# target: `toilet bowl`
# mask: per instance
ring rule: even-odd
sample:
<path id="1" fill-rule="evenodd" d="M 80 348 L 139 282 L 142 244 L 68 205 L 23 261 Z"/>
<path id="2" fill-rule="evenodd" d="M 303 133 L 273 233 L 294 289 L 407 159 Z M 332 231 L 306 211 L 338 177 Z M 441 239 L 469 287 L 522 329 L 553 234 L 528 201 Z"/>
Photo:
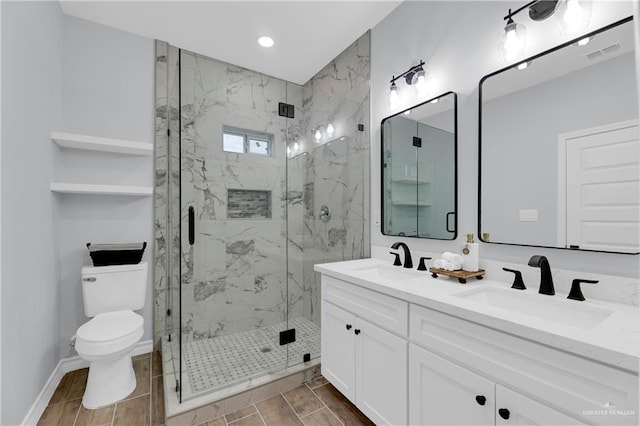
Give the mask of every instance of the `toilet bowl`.
<path id="1" fill-rule="evenodd" d="M 85 408 L 93 409 L 109 405 L 125 397 L 134 391 L 136 384 L 136 380 L 131 358 L 131 352 L 141 339 L 143 335 L 143 318 L 129 309 L 111 312 L 100 313 L 84 324 L 76 331 L 75 348 L 80 357 L 90 362 L 88 379 L 82 403 Z"/>
<path id="2" fill-rule="evenodd" d="M 82 289 L 85 314 L 93 318 L 79 327 L 76 333 L 74 346 L 79 356 L 90 363 L 87 383 L 82 403 L 85 408 L 93 409 L 112 404 L 133 392 L 136 386 L 136 380 L 132 364 L 131 353 L 143 336 L 143 317 L 133 312 L 141 309 L 145 306 L 148 271 L 148 266 L 145 261 L 135 265 L 86 266 L 81 269 Z"/>

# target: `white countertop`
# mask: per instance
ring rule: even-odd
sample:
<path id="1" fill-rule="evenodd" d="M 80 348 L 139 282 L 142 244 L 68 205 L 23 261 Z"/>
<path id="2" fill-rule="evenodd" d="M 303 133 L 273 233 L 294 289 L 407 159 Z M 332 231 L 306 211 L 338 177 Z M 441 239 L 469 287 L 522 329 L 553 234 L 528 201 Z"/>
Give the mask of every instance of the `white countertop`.
<path id="1" fill-rule="evenodd" d="M 361 259 L 315 265 L 314 269 L 319 272 L 372 290 L 508 333 L 603 363 L 638 373 L 640 356 L 640 311 L 637 306 L 627 305 L 595 300 L 577 301 L 566 299 L 566 294 L 557 293 L 553 296 L 537 294 L 537 287 L 524 290 L 512 290 L 534 298 L 552 297 L 571 303 L 580 303 L 581 307 L 613 311 L 606 319 L 592 328 L 573 326 L 510 310 L 487 305 L 455 295 L 480 287 L 509 289 L 511 285 L 487 279 L 479 280 L 470 277 L 465 284 L 459 284 L 457 279 L 443 276 L 433 278 L 430 272 L 405 269 L 401 267 L 392 267 L 392 262 L 375 259 Z M 397 268 L 402 279 L 393 279 L 373 273 L 365 268 L 377 266 Z"/>

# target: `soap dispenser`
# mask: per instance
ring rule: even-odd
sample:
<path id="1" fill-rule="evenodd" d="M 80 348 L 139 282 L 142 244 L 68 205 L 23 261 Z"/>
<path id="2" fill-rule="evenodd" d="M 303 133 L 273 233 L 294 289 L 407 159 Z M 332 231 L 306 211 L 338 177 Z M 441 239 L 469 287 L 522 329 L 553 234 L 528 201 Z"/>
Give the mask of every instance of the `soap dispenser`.
<path id="1" fill-rule="evenodd" d="M 467 234 L 467 241 L 463 250 L 462 249 L 463 257 L 463 267 L 462 267 L 464 271 L 473 272 L 479 271 L 479 244 L 474 241 L 474 235 L 470 233 L 471 234 Z"/>

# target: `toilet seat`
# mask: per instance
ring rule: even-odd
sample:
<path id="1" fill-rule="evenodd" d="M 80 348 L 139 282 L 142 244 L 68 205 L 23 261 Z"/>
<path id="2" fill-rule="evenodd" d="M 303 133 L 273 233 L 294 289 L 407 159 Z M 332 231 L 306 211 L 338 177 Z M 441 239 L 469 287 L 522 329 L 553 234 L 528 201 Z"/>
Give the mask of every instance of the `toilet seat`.
<path id="1" fill-rule="evenodd" d="M 139 341 L 143 334 L 143 318 L 139 315 L 130 310 L 117 311 L 99 314 L 77 329 L 75 348 L 80 355 L 106 355 L 118 352 L 135 344 Z"/>

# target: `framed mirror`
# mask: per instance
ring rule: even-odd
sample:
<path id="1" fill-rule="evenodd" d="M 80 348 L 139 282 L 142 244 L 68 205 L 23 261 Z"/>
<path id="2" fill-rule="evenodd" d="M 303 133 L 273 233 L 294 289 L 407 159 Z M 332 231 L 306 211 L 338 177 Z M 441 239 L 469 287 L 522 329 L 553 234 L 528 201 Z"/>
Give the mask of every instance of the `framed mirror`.
<path id="1" fill-rule="evenodd" d="M 633 23 L 630 17 L 549 50 L 512 66 L 485 76 L 480 82 L 478 235 L 486 242 L 519 245 L 634 254 L 640 253 L 639 199 L 638 98 L 634 52 Z"/>
<path id="2" fill-rule="evenodd" d="M 456 216 L 457 200 L 457 95 L 451 91 L 382 120 L 381 163 L 382 224 L 381 228 L 384 235 L 451 240 L 456 238 L 457 220 Z"/>

